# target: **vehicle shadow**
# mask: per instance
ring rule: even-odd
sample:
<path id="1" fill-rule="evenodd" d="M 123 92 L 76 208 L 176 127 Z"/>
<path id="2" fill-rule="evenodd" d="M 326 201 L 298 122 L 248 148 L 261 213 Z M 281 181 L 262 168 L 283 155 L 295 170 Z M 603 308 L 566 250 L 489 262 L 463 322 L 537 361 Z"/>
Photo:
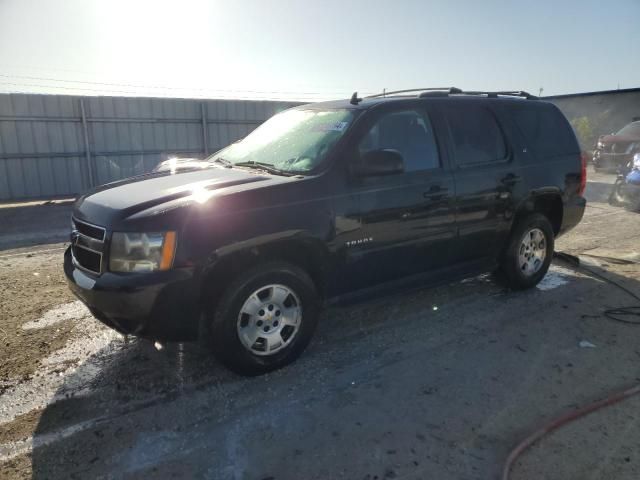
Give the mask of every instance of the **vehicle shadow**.
<path id="1" fill-rule="evenodd" d="M 0 204 L 0 225 L 2 225 L 0 237 L 0 251 L 31 246 L 63 242 L 68 240 L 70 229 L 70 219 L 73 201 L 72 199 L 62 200 L 31 202 L 16 204 Z"/>
<path id="2" fill-rule="evenodd" d="M 597 182 L 590 181 L 587 185 L 585 196 L 588 202 L 604 203 L 608 203 L 609 197 L 612 191 L 613 183 Z"/>
<path id="3" fill-rule="evenodd" d="M 483 365 L 463 355 L 475 341 L 487 342 L 486 335 L 499 337 L 502 325 L 527 313 L 508 311 L 519 297 L 544 298 L 545 291 L 509 292 L 485 275 L 447 286 L 420 290 L 349 307 L 329 309 L 310 348 L 295 364 L 263 377 L 242 378 L 226 370 L 196 344 L 170 344 L 159 352 L 147 341 L 120 342 L 96 354 L 71 374 L 57 395 L 66 397 L 72 384 L 78 393 L 45 407 L 34 434 L 32 461 L 33 478 L 97 478 L 195 476 L 211 478 L 272 478 L 268 465 L 284 467 L 275 478 L 313 478 L 304 474 L 322 459 L 332 458 L 339 464 L 362 469 L 357 478 L 364 477 L 370 463 L 378 465 L 380 448 L 388 452 L 402 446 L 417 453 L 421 466 L 435 478 L 462 478 L 466 469 L 457 476 L 425 456 L 459 456 L 458 468 L 471 468 L 469 453 L 476 451 L 482 479 L 497 474 L 508 449 L 529 425 L 527 416 L 519 418 L 522 423 L 504 425 L 499 437 L 492 440 L 491 452 L 476 445 L 483 440 L 482 430 L 469 429 L 495 414 L 500 402 L 489 402 L 485 410 L 470 406 L 469 400 L 481 398 L 495 385 L 496 369 L 509 368 L 514 381 L 531 376 L 532 364 L 518 366 L 500 357 L 498 364 Z M 415 341 L 420 336 L 439 343 L 415 374 L 416 388 L 422 390 L 421 402 L 430 401 L 431 414 L 416 405 L 415 410 L 403 409 L 402 398 L 409 394 L 379 372 L 409 355 L 425 355 L 430 344 Z M 457 408 L 469 415 L 461 431 L 438 431 L 437 435 L 416 433 L 420 421 L 434 423 L 458 414 Z M 634 291 L 640 292 L 640 283 L 601 268 L 589 267 Z M 441 398 L 424 386 L 442 380 L 443 368 L 453 396 Z M 573 279 L 574 288 L 592 289 L 601 282 L 589 276 Z M 318 465 L 315 478 L 335 477 L 337 466 Z M 586 396 L 599 394 L 596 373 L 583 387 Z M 274 410 L 273 403 L 282 403 L 282 414 L 259 415 L 259 409 Z M 340 423 L 350 423 L 357 432 L 340 433 Z M 365 394 L 350 393 L 356 382 L 364 384 Z M 437 306 L 452 305 L 452 311 L 439 316 Z M 379 436 L 372 445 L 367 437 L 367 427 Z M 464 450 L 455 446 L 458 437 L 467 439 Z M 486 309 L 487 324 L 477 324 L 473 316 L 482 318 Z M 333 458 L 342 449 L 349 458 Z M 556 261 L 562 268 L 572 268 L 568 263 Z M 545 416 L 533 409 L 528 416 Z M 314 413 L 314 405 L 322 405 L 324 409 Z M 474 361 L 477 369 L 468 369 Z"/>

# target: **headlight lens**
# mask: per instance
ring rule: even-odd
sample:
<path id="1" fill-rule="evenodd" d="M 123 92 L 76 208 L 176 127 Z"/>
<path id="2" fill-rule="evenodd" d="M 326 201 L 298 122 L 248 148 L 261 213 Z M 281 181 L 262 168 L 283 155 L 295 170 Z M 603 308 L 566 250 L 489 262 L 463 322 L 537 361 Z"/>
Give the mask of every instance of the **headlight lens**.
<path id="1" fill-rule="evenodd" d="M 170 231 L 168 232 L 144 233 L 114 232 L 111 241 L 109 269 L 115 272 L 148 272 L 158 270 L 168 270 L 172 266 L 175 252 L 176 240 L 176 232 Z"/>

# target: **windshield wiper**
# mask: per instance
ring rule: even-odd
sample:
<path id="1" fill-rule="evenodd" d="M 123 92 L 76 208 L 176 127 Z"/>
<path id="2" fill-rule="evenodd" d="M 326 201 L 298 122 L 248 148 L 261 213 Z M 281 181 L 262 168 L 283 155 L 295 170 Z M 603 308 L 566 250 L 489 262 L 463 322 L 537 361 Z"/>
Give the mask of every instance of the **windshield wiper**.
<path id="1" fill-rule="evenodd" d="M 291 176 L 294 174 L 278 169 L 272 164 L 264 162 L 248 161 L 244 161 L 231 164 L 234 166 L 247 167 L 252 167 L 261 170 L 265 171 L 272 174 L 287 176 Z"/>
<path id="2" fill-rule="evenodd" d="M 233 167 L 233 163 L 221 157 L 216 157 L 216 158 L 212 160 L 212 162 L 221 164 L 227 168 L 231 168 Z"/>

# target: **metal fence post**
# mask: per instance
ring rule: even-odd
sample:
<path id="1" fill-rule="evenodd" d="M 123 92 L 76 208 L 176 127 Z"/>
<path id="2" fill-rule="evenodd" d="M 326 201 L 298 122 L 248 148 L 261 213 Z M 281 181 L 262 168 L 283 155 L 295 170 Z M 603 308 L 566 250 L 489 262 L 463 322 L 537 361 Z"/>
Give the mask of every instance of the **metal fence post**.
<path id="1" fill-rule="evenodd" d="M 80 97 L 80 106 L 84 140 L 85 146 L 85 153 L 88 171 L 88 186 L 91 187 L 95 185 L 95 179 L 93 170 L 93 166 L 91 160 L 91 156 L 88 131 L 88 127 L 83 99 Z"/>
<path id="2" fill-rule="evenodd" d="M 202 133 L 205 157 L 209 155 L 208 136 L 208 132 L 207 117 L 205 107 L 205 103 L 201 102 L 201 107 L 202 129 Z"/>

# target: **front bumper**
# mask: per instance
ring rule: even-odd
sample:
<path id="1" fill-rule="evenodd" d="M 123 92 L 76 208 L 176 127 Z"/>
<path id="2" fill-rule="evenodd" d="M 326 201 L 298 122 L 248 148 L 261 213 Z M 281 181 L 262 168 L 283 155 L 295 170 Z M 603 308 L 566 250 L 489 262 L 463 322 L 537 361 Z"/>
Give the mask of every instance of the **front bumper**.
<path id="1" fill-rule="evenodd" d="M 64 253 L 64 270 L 68 285 L 72 291 L 90 310 L 95 317 L 108 326 L 124 334 L 130 334 L 155 340 L 178 341 L 197 339 L 200 310 L 200 282 L 194 268 L 178 268 L 161 272 L 126 274 L 106 272 L 98 276 L 87 273 L 73 264 L 70 247 Z"/>

